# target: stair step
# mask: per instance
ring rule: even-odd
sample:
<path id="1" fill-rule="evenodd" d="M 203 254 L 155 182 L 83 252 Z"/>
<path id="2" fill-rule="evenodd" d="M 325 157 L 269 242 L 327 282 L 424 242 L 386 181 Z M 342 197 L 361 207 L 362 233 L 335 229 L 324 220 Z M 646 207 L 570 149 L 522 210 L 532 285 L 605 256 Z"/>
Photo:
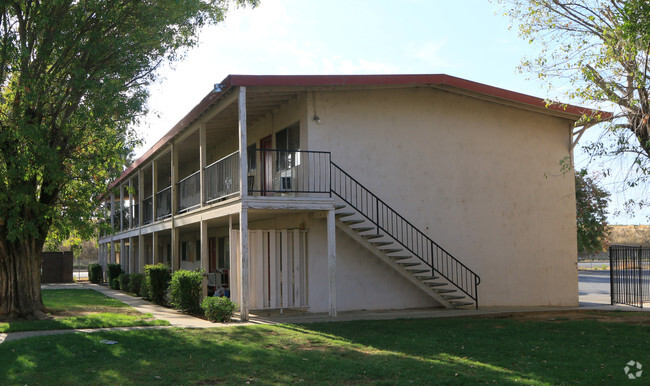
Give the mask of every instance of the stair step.
<path id="1" fill-rule="evenodd" d="M 347 205 L 342 204 L 338 204 L 334 206 L 335 210 L 337 210 L 345 208 Z"/>
<path id="2" fill-rule="evenodd" d="M 397 264 L 403 264 L 398 261 L 410 259 L 413 256 L 404 256 L 406 255 L 398 256 L 400 255 L 396 256 L 391 255 L 390 258 L 397 262 L 399 263 Z M 419 264 L 418 262 L 417 264 Z"/>
<path id="3" fill-rule="evenodd" d="M 448 300 L 463 299 L 465 298 L 465 296 L 457 295 L 442 295 L 442 297 Z"/>
<path id="4" fill-rule="evenodd" d="M 355 212 L 337 212 L 336 214 L 335 212 L 335 217 L 339 217 L 339 218 L 343 217 L 347 217 L 352 216 L 356 214 Z"/>
<path id="5" fill-rule="evenodd" d="M 367 235 L 363 235 L 361 236 L 369 240 L 379 238 L 385 236 L 382 234 L 369 234 Z M 372 229 L 374 229 L 373 227 Z"/>
<path id="6" fill-rule="evenodd" d="M 428 269 L 424 269 L 406 268 L 409 272 L 415 275 L 416 274 L 428 272 L 430 271 Z"/>
<path id="7" fill-rule="evenodd" d="M 457 290 L 451 289 L 442 288 L 438 288 L 433 290 L 440 294 L 446 293 L 450 293 L 457 292 Z"/>
<path id="8" fill-rule="evenodd" d="M 373 230 L 376 228 L 374 227 L 358 227 L 356 228 L 350 228 L 353 230 L 359 233 L 365 232 L 368 231 Z"/>
<path id="9" fill-rule="evenodd" d="M 427 276 L 417 276 L 421 281 L 426 283 L 431 280 L 436 280 L 440 278 L 441 277 L 436 276 L 432 276 L 431 275 Z"/>
<path id="10" fill-rule="evenodd" d="M 430 287 L 440 287 L 445 286 L 449 283 L 439 282 L 428 282 L 430 283 L 425 283 Z"/>
<path id="11" fill-rule="evenodd" d="M 421 263 L 404 262 L 398 262 L 396 263 L 405 268 L 416 266 L 419 266 L 420 264 Z"/>
<path id="12" fill-rule="evenodd" d="M 385 248 L 383 249 L 379 249 L 383 252 L 387 254 L 392 253 L 394 253 L 402 251 L 402 249 L 394 248 Z"/>
<path id="13" fill-rule="evenodd" d="M 348 225 L 358 224 L 363 223 L 366 221 L 364 220 L 360 220 L 356 219 L 358 220 L 342 220 L 342 222 Z"/>
<path id="14" fill-rule="evenodd" d="M 370 243 L 378 247 L 381 246 L 391 245 L 395 243 L 388 241 L 370 241 Z"/>
<path id="15" fill-rule="evenodd" d="M 453 301 L 452 301 L 450 303 L 455 306 L 466 306 L 470 305 L 472 306 L 476 305 L 472 302 Z"/>

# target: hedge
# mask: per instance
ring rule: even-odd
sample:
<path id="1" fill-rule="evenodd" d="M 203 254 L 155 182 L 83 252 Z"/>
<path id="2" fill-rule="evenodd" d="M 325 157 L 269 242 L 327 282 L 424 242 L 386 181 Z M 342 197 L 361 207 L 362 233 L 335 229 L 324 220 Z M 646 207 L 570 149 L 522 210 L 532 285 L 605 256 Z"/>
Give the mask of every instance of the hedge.
<path id="1" fill-rule="evenodd" d="M 172 305 L 176 308 L 180 309 L 185 312 L 196 313 L 201 313 L 200 300 L 202 291 L 201 284 L 202 284 L 203 270 L 196 271 L 178 270 L 173 273 L 172 276 L 170 286 L 170 300 Z"/>
<path id="2" fill-rule="evenodd" d="M 101 265 L 97 263 L 92 263 L 88 265 L 88 274 L 89 280 L 91 283 L 98 284 L 102 282 L 103 280 L 103 270 Z"/>
<path id="3" fill-rule="evenodd" d="M 226 297 L 207 297 L 202 300 L 201 306 L 206 316 L 210 321 L 217 322 L 226 322 L 230 321 L 237 307 L 236 304 Z"/>
<path id="4" fill-rule="evenodd" d="M 160 263 L 155 265 L 149 265 L 145 266 L 145 280 L 147 288 L 148 297 L 153 303 L 163 305 L 165 295 L 171 278 L 169 272 L 169 267 L 165 264 Z"/>
<path id="5" fill-rule="evenodd" d="M 144 274 L 138 273 L 134 273 L 130 275 L 129 284 L 129 291 L 139 296 L 143 296 L 142 291 L 142 287 L 144 279 Z"/>
<path id="6" fill-rule="evenodd" d="M 130 274 L 123 273 L 118 276 L 119 286 L 121 290 L 125 292 L 129 291 L 130 279 Z"/>
<path id="7" fill-rule="evenodd" d="M 118 278 L 120 274 L 124 273 L 120 264 L 109 263 L 111 264 L 107 264 L 107 273 L 108 281 L 112 288 L 112 286 L 113 280 Z"/>

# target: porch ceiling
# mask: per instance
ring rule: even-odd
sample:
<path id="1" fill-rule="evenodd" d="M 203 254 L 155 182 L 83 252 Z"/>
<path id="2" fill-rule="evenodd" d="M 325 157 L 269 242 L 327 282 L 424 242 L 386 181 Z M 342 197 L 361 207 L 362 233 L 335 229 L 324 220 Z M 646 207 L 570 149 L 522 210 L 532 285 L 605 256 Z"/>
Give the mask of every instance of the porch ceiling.
<path id="1" fill-rule="evenodd" d="M 297 92 L 247 92 L 246 105 L 247 119 L 247 123 L 250 127 L 268 116 L 273 112 L 297 98 Z M 238 109 L 238 105 L 236 100 L 226 107 L 219 113 L 206 122 L 206 131 L 207 137 L 214 141 L 219 141 L 235 133 L 238 127 L 239 118 Z"/>

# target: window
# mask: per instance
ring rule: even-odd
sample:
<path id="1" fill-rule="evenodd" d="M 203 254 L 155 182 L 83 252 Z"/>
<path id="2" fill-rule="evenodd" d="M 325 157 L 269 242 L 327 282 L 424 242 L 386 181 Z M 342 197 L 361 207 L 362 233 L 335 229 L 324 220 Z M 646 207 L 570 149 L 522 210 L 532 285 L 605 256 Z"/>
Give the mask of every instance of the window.
<path id="1" fill-rule="evenodd" d="M 284 129 L 277 132 L 276 135 L 276 149 L 279 150 L 277 158 L 276 170 L 286 170 L 291 168 L 300 164 L 299 155 L 300 154 L 292 150 L 300 150 L 300 126 L 298 121 Z"/>
<path id="2" fill-rule="evenodd" d="M 195 243 L 195 250 L 196 256 L 195 260 L 198 261 L 202 260 L 201 259 L 201 244 L 200 240 L 196 240 Z"/>

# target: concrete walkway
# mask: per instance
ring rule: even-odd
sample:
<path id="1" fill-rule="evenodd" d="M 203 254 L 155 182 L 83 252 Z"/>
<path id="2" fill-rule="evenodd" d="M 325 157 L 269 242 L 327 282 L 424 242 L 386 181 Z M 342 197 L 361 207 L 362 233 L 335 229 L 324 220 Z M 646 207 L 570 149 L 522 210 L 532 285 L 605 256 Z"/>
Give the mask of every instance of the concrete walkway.
<path id="1" fill-rule="evenodd" d="M 75 329 L 15 332 L 11 333 L 0 333 L 0 344 L 6 341 L 16 340 L 36 336 L 54 335 L 79 332 L 85 333 L 89 333 L 105 331 L 123 331 L 143 329 L 157 329 L 173 327 L 192 328 L 224 327 L 257 324 L 266 322 L 254 321 L 246 323 L 239 322 L 223 323 L 215 323 L 199 318 L 188 315 L 176 310 L 161 306 L 156 305 L 142 299 L 128 295 L 120 291 L 115 290 L 99 285 L 88 283 L 65 283 L 61 284 L 43 284 L 41 289 L 93 289 L 107 296 L 118 300 L 134 308 L 141 313 L 151 313 L 155 319 L 170 321 L 171 326 L 156 326 L 124 327 L 89 329 Z"/>

